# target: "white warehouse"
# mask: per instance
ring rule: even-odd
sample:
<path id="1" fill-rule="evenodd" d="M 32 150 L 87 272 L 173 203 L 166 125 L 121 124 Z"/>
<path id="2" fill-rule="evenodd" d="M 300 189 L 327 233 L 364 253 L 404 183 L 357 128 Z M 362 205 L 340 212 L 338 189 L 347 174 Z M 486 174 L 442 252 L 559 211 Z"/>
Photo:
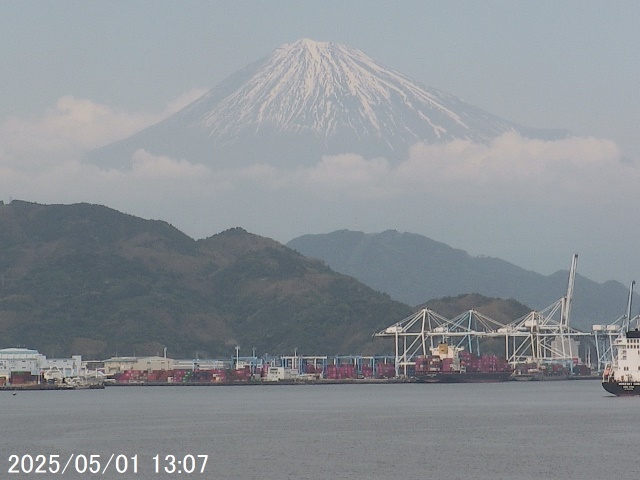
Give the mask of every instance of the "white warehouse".
<path id="1" fill-rule="evenodd" d="M 0 378 L 4 378 L 5 384 L 11 376 L 12 372 L 27 372 L 34 376 L 38 376 L 42 375 L 46 378 L 51 376 L 59 378 L 76 377 L 80 375 L 82 371 L 82 360 L 80 355 L 75 355 L 70 358 L 60 359 L 49 359 L 35 350 L 23 348 L 7 348 L 5 349 L 0 349 Z"/>

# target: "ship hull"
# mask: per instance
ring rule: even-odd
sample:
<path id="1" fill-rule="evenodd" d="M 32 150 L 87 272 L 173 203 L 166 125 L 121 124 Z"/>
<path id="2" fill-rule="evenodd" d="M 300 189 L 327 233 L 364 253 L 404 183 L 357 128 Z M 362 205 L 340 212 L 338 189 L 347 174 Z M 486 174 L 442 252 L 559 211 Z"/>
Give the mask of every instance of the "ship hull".
<path id="1" fill-rule="evenodd" d="M 540 381 L 544 380 L 543 376 L 540 372 L 535 374 L 531 373 L 532 374 L 515 374 L 511 376 L 511 380 L 518 381 Z"/>
<path id="2" fill-rule="evenodd" d="M 640 395 L 640 382 L 630 381 L 625 382 L 613 381 L 603 381 L 602 384 L 603 387 L 607 392 L 617 396 L 629 396 Z"/>
<path id="3" fill-rule="evenodd" d="M 484 372 L 462 373 L 449 373 L 435 372 L 416 376 L 416 381 L 420 383 L 491 383 L 509 381 L 512 372 Z"/>

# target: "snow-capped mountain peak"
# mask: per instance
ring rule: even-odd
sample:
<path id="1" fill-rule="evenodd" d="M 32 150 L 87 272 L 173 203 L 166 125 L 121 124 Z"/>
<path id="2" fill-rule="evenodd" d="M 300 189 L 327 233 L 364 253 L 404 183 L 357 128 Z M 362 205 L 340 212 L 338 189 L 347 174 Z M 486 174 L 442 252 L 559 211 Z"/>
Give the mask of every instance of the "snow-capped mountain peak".
<path id="1" fill-rule="evenodd" d="M 392 161 L 400 161 L 406 158 L 409 147 L 417 142 L 433 143 L 461 139 L 484 143 L 506 132 L 516 131 L 526 136 L 556 138 L 565 134 L 558 131 L 538 131 L 519 126 L 467 104 L 456 97 L 415 82 L 399 72 L 379 64 L 360 50 L 331 42 L 320 42 L 305 38 L 279 47 L 268 56 L 235 73 L 197 100 L 169 118 L 129 138 L 98 150 L 91 157 L 98 163 L 114 164 L 114 156 L 124 160 L 140 147 L 150 152 L 218 166 L 246 165 L 253 163 L 267 163 L 291 166 L 316 163 L 322 154 L 356 153 L 369 157 L 385 157 Z"/>
<path id="2" fill-rule="evenodd" d="M 281 46 L 259 67 L 248 81 L 203 116 L 201 124 L 213 136 L 242 132 L 250 124 L 258 131 L 264 126 L 280 131 L 293 132 L 311 131 L 322 138 L 329 138 L 341 129 L 351 129 L 357 134 L 365 136 L 375 134 L 383 138 L 389 131 L 419 140 L 423 137 L 408 126 L 403 114 L 393 112 L 391 107 L 396 106 L 409 111 L 429 124 L 436 139 L 447 135 L 446 127 L 430 121 L 429 113 L 444 117 L 461 129 L 469 128 L 459 116 L 444 104 L 442 94 L 434 93 L 416 84 L 401 74 L 378 64 L 360 50 L 333 43 L 302 39 L 292 43 Z"/>

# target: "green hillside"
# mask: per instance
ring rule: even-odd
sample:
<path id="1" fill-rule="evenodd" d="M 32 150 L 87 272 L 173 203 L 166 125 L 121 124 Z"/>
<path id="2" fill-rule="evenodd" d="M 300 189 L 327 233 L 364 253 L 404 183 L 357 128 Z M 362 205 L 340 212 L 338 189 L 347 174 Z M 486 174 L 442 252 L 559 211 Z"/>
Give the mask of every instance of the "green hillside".
<path id="1" fill-rule="evenodd" d="M 404 317 L 412 311 L 409 307 L 375 291 L 354 279 L 334 272 L 321 262 L 307 258 L 272 240 L 251 234 L 241 229 L 232 229 L 203 240 L 192 239 L 165 222 L 139 219 L 98 205 L 41 205 L 18 201 L 0 207 L 0 347 L 23 345 L 37 349 L 50 357 L 78 353 L 87 358 L 102 358 L 113 355 L 158 354 L 166 347 L 172 356 L 229 356 L 238 344 L 243 352 L 282 354 L 297 351 L 308 354 L 359 353 L 381 353 L 392 348 L 385 341 L 372 339 L 373 332 Z"/>

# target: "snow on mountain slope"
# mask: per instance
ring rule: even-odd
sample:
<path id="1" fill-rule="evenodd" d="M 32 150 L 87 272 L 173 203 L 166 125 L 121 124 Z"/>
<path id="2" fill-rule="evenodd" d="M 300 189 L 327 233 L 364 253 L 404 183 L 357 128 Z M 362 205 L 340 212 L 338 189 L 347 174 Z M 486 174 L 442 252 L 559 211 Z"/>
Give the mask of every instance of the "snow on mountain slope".
<path id="1" fill-rule="evenodd" d="M 214 166 L 237 166 L 255 163 L 266 163 L 288 166 L 315 163 L 323 154 L 356 153 L 369 157 L 382 156 L 394 162 L 406 158 L 409 146 L 417 142 L 433 143 L 459 139 L 486 142 L 506 132 L 516 131 L 527 137 L 557 138 L 566 134 L 556 130 L 534 130 L 519 126 L 469 105 L 454 96 L 420 85 L 400 73 L 379 64 L 359 50 L 339 44 L 302 39 L 276 49 L 271 55 L 239 71 L 173 116 L 129 138 L 95 151 L 89 158 L 98 164 L 126 166 L 131 154 L 140 147 L 154 154 L 168 155 Z"/>

